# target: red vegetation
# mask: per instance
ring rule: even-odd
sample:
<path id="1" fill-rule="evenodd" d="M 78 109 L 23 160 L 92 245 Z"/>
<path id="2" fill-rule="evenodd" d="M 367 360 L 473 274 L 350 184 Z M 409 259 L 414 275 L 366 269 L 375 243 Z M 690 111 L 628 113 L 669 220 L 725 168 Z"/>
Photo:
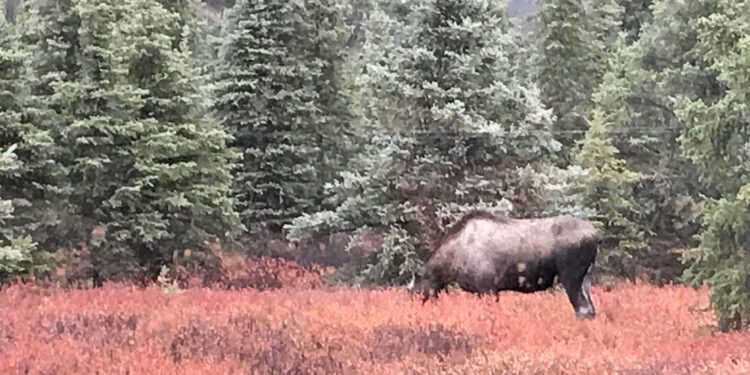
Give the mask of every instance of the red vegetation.
<path id="1" fill-rule="evenodd" d="M 291 288 L 236 291 L 194 288 L 170 295 L 155 287 L 139 289 L 114 284 L 95 290 L 55 290 L 13 285 L 0 292 L 0 374 L 382 374 L 750 374 L 750 338 L 741 333 L 720 334 L 707 327 L 714 320 L 707 306 L 706 291 L 677 287 L 658 288 L 646 285 L 621 285 L 608 292 L 596 287 L 592 292 L 600 314 L 595 321 L 576 321 L 563 293 L 555 292 L 525 295 L 505 293 L 497 304 L 492 296 L 482 299 L 455 291 L 423 306 L 400 289 L 373 291 L 334 288 Z"/>
<path id="2" fill-rule="evenodd" d="M 315 288 L 323 286 L 325 277 L 335 270 L 331 267 L 326 267 L 315 264 L 304 267 L 295 262 L 278 258 L 264 257 L 251 258 L 241 254 L 221 252 L 215 252 L 221 262 L 220 273 L 215 280 L 209 280 L 210 285 L 218 288 L 235 290 L 250 288 L 258 290 L 285 288 Z"/>

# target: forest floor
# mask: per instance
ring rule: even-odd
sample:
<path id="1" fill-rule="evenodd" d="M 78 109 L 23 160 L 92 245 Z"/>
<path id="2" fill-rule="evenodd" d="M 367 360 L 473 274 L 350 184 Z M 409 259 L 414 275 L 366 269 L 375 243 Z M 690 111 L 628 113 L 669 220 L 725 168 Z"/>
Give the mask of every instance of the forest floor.
<path id="1" fill-rule="evenodd" d="M 594 287 L 592 293 L 599 313 L 595 321 L 577 321 L 564 294 L 558 291 L 530 294 L 504 293 L 497 303 L 493 297 L 480 298 L 461 292 L 452 292 L 424 305 L 401 289 L 370 290 L 324 287 L 287 287 L 267 291 L 191 288 L 172 293 L 156 286 L 144 289 L 114 284 L 91 290 L 66 290 L 14 285 L 0 290 L 0 374 L 409 374 L 750 374 L 750 337 L 745 333 L 716 333 L 713 314 L 708 309 L 707 290 L 673 286 L 660 287 L 624 283 L 609 291 Z"/>

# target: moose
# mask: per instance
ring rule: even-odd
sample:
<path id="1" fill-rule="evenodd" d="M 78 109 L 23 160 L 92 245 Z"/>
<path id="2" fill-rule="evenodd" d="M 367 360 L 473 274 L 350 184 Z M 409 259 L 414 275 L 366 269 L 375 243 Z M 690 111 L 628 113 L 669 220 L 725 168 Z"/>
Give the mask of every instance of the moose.
<path id="1" fill-rule="evenodd" d="M 435 244 L 429 259 L 413 276 L 406 289 L 411 293 L 422 293 L 423 305 L 433 293 L 435 297 L 450 284 L 455 283 L 465 291 L 480 295 L 494 293 L 497 301 L 500 291 L 511 291 L 531 293 L 547 290 L 553 286 L 556 276 L 564 287 L 577 319 L 595 319 L 596 312 L 590 293 L 590 274 L 595 262 L 601 238 L 600 234 L 590 222 L 570 216 L 559 216 L 525 219 L 507 217 L 480 210 L 468 213 L 445 231 Z"/>

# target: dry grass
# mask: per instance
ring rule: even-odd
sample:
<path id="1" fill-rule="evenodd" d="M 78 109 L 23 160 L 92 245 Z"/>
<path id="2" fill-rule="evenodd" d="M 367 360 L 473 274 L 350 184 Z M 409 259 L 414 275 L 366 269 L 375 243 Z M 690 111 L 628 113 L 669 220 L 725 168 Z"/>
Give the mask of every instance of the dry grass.
<path id="1" fill-rule="evenodd" d="M 677 287 L 658 288 L 646 285 L 621 285 L 609 292 L 596 288 L 592 292 L 600 314 L 595 321 L 576 321 L 563 293 L 503 294 L 498 304 L 490 297 L 482 299 L 455 291 L 423 306 L 401 290 L 371 291 L 302 286 L 263 290 L 246 289 L 239 291 L 193 288 L 171 296 L 156 287 L 143 290 L 120 285 L 111 285 L 95 290 L 55 290 L 15 285 L 0 292 L 0 374 L 371 374 L 685 374 L 750 374 L 750 338 L 743 334 L 719 334 L 707 326 L 713 324 L 712 312 L 702 310 L 707 304 L 706 291 Z"/>

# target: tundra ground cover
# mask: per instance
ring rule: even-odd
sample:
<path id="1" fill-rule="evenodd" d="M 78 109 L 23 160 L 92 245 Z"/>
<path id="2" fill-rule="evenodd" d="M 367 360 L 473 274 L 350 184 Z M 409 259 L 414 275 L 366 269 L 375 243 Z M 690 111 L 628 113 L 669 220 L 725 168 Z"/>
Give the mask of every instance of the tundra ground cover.
<path id="1" fill-rule="evenodd" d="M 171 294 L 155 286 L 144 289 L 112 284 L 95 290 L 65 290 L 16 285 L 0 291 L 0 373 L 5 374 L 363 374 L 562 374 L 572 373 L 611 374 L 737 374 L 750 372 L 750 337 L 743 333 L 719 334 L 710 328 L 713 322 L 705 290 L 673 286 L 659 287 L 636 284 L 622 284 L 609 291 L 599 288 L 592 289 L 599 313 L 595 321 L 576 321 L 563 292 L 528 294 L 505 293 L 497 303 L 492 296 L 481 299 L 462 292 L 452 292 L 424 305 L 399 289 L 381 290 L 361 290 L 345 288 L 292 286 L 269 290 L 192 288 Z"/>

